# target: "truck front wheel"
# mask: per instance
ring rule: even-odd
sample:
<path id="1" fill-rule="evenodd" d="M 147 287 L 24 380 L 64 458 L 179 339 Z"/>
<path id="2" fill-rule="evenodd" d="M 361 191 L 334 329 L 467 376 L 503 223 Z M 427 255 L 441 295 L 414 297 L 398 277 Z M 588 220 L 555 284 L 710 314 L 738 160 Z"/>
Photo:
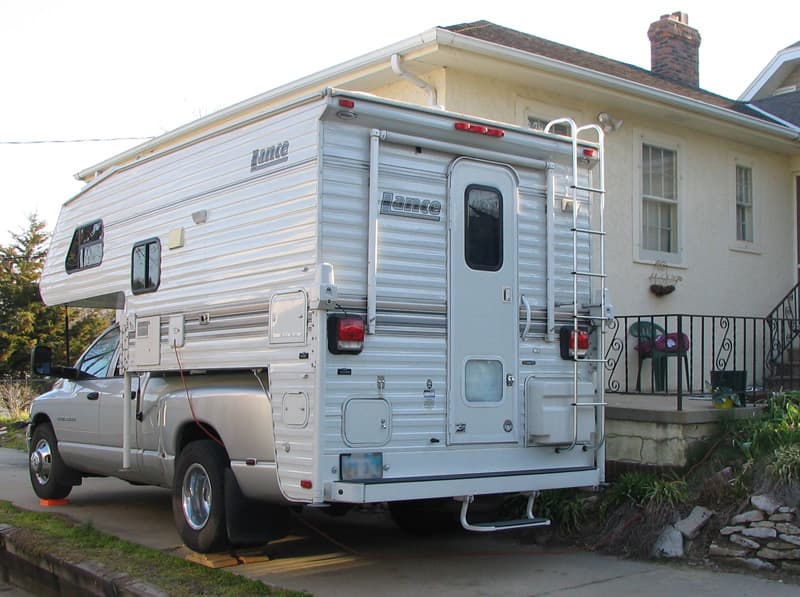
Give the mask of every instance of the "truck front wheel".
<path id="1" fill-rule="evenodd" d="M 42 499 L 63 499 L 71 492 L 73 484 L 68 482 L 70 476 L 75 476 L 73 472 L 62 462 L 58 449 L 57 441 L 53 430 L 49 423 L 40 423 L 34 429 L 31 436 L 29 459 L 29 473 L 33 489 L 37 496 Z"/>
<path id="2" fill-rule="evenodd" d="M 221 550 L 228 546 L 228 540 L 225 517 L 225 503 L 224 474 L 228 464 L 227 455 L 222 447 L 210 440 L 193 441 L 185 447 L 177 459 L 172 498 L 173 514 L 176 526 L 183 541 L 190 548 L 202 554 Z"/>

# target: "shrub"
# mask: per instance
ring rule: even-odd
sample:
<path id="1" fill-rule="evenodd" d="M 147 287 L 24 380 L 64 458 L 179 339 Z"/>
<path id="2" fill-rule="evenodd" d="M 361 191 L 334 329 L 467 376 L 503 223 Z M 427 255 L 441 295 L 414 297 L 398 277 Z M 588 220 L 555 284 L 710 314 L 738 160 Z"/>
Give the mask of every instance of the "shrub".
<path id="1" fill-rule="evenodd" d="M 570 534 L 580 529 L 587 520 L 592 509 L 592 497 L 582 496 L 575 490 L 562 489 L 544 491 L 535 499 L 534 510 L 536 515 L 542 517 L 550 519 L 565 533 Z"/>
<path id="2" fill-rule="evenodd" d="M 797 486 L 800 482 L 800 444 L 791 444 L 778 447 L 774 452 L 773 457 L 767 466 L 767 472 L 777 484 L 786 487 Z"/>
<path id="3" fill-rule="evenodd" d="M 40 389 L 30 382 L 26 380 L 21 381 L 15 380 L 0 380 L 0 418 L 6 418 L 10 420 L 15 421 L 27 418 L 30 404 L 34 397 L 40 393 Z"/>
<path id="4" fill-rule="evenodd" d="M 665 478 L 649 472 L 630 472 L 622 475 L 612 485 L 605 495 L 600 509 L 604 517 L 612 510 L 626 503 L 645 508 L 656 508 L 665 506 L 674 507 L 688 500 L 689 494 L 688 487 L 685 480 L 676 478 Z"/>

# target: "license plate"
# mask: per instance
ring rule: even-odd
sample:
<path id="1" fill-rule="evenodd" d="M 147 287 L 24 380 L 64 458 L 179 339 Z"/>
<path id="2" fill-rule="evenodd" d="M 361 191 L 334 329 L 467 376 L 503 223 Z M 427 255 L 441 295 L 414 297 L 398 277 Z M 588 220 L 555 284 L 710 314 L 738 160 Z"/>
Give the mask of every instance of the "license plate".
<path id="1" fill-rule="evenodd" d="M 356 453 L 352 454 L 344 454 L 340 455 L 340 465 L 341 477 L 342 481 L 370 480 L 382 478 L 383 468 L 382 453 Z"/>

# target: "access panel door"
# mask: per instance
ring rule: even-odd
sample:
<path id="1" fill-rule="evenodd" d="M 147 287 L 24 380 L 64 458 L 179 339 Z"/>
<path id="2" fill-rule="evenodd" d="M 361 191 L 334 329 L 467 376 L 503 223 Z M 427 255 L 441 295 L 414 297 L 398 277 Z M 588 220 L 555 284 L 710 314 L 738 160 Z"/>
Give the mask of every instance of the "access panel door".
<path id="1" fill-rule="evenodd" d="M 449 184 L 450 224 L 448 335 L 449 384 L 448 439 L 451 444 L 478 443 L 516 443 L 520 436 L 516 364 L 517 360 L 519 311 L 517 293 L 516 209 L 517 185 L 515 172 L 506 166 L 459 158 L 451 167 Z"/>

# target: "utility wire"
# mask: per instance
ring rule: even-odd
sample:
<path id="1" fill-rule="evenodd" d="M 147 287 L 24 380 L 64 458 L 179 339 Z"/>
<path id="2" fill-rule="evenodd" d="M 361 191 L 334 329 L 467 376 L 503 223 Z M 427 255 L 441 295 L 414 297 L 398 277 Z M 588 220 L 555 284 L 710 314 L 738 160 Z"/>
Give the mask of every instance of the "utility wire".
<path id="1" fill-rule="evenodd" d="M 98 138 L 76 139 L 62 139 L 40 140 L 0 140 L 0 145 L 24 145 L 47 144 L 89 143 L 98 142 L 131 141 L 139 140 L 140 141 L 153 139 L 155 137 L 117 137 L 113 138 Z"/>

